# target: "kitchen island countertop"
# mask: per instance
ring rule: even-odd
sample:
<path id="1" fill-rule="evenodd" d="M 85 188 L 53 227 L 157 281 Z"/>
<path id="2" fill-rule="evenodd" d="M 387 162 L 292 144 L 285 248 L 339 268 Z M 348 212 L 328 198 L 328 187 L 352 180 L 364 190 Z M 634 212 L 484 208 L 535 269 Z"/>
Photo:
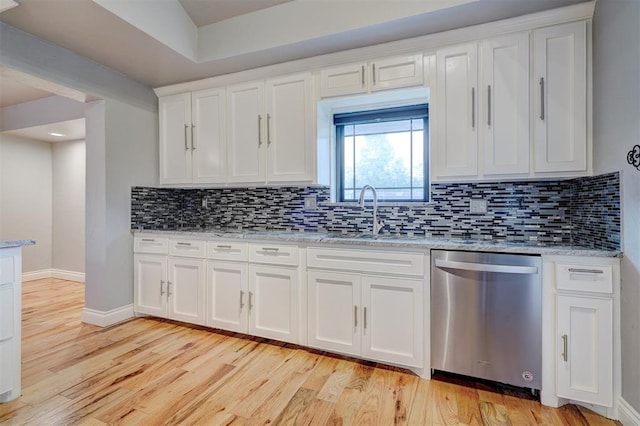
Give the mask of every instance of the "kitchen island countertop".
<path id="1" fill-rule="evenodd" d="M 470 239 L 440 238 L 419 236 L 389 235 L 383 234 L 374 239 L 370 234 L 348 234 L 284 231 L 243 231 L 187 228 L 182 230 L 131 230 L 135 234 L 153 234 L 171 238 L 220 239 L 241 240 L 249 242 L 268 241 L 288 243 L 294 243 L 302 245 L 330 245 L 378 248 L 386 248 L 420 250 L 428 250 L 433 249 L 475 251 L 527 254 L 605 257 L 622 257 L 622 252 L 618 250 L 608 250 L 596 249 L 573 245 L 547 244 L 534 241 L 509 241 L 501 239 Z"/>

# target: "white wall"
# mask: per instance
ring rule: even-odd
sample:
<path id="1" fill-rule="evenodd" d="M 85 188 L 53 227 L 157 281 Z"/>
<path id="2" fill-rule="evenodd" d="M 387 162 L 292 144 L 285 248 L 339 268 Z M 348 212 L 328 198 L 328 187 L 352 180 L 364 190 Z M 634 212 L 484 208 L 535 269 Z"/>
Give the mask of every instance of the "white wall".
<path id="1" fill-rule="evenodd" d="M 49 143 L 34 141 L 0 133 L 0 240 L 23 239 L 36 239 L 36 245 L 25 247 L 23 253 L 23 271 L 28 272 L 52 268 L 52 151 Z"/>
<path id="2" fill-rule="evenodd" d="M 627 163 L 627 153 L 635 145 L 640 143 L 640 0 L 599 0 L 596 5 L 593 30 L 594 137 L 594 172 L 598 174 L 621 170 L 622 240 L 624 254 L 621 271 L 622 286 L 621 290 L 622 396 L 635 410 L 640 412 L 640 172 Z"/>
<path id="3" fill-rule="evenodd" d="M 53 232 L 53 254 L 52 267 L 57 270 L 84 273 L 85 267 L 85 140 L 80 141 L 58 142 L 52 145 L 53 178 L 52 183 L 53 205 L 52 210 Z"/>

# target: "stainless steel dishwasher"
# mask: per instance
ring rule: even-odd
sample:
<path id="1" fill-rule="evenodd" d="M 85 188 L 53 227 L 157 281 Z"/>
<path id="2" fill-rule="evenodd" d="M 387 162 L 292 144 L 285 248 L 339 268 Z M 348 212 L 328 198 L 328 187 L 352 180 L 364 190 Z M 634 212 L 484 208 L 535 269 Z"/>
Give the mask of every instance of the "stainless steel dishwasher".
<path id="1" fill-rule="evenodd" d="M 432 369 L 455 373 L 537 390 L 541 389 L 542 316 L 541 307 L 542 293 L 541 258 L 536 256 L 475 252 L 431 250 L 431 359 Z"/>

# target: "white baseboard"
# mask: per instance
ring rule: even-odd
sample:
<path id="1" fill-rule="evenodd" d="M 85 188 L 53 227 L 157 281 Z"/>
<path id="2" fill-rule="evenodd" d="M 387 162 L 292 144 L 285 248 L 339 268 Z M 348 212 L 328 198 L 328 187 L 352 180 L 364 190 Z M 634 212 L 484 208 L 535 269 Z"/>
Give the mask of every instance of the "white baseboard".
<path id="1" fill-rule="evenodd" d="M 28 281 L 32 281 L 41 279 L 52 278 L 52 269 L 45 269 L 41 270 L 28 272 L 23 272 L 22 275 L 22 281 L 24 282 Z"/>
<path id="2" fill-rule="evenodd" d="M 52 269 L 52 278 L 56 278 L 61 279 L 77 282 L 85 283 L 85 273 L 56 269 Z"/>
<path id="3" fill-rule="evenodd" d="M 49 278 L 54 278 L 67 280 L 77 282 L 85 283 L 85 273 L 64 270 L 58 269 L 44 269 L 36 271 L 22 273 L 22 280 L 23 282 Z"/>
<path id="4" fill-rule="evenodd" d="M 134 317 L 133 304 L 107 311 L 100 311 L 88 308 L 84 308 L 82 314 L 82 322 L 102 327 L 106 327 L 126 320 Z"/>
<path id="5" fill-rule="evenodd" d="M 625 426 L 640 426 L 640 413 L 633 408 L 627 401 L 620 397 L 618 401 L 618 411 L 619 421 Z"/>

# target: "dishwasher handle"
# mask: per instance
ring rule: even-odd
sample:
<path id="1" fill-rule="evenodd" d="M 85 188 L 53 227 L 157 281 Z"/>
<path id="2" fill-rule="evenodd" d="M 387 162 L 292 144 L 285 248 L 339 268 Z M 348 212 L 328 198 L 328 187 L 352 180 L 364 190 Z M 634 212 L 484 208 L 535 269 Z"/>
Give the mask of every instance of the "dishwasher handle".
<path id="1" fill-rule="evenodd" d="M 538 274 L 538 268 L 534 266 L 518 266 L 491 264 L 452 261 L 441 259 L 435 259 L 435 263 L 436 267 L 468 271 L 489 272 L 519 274 Z"/>

